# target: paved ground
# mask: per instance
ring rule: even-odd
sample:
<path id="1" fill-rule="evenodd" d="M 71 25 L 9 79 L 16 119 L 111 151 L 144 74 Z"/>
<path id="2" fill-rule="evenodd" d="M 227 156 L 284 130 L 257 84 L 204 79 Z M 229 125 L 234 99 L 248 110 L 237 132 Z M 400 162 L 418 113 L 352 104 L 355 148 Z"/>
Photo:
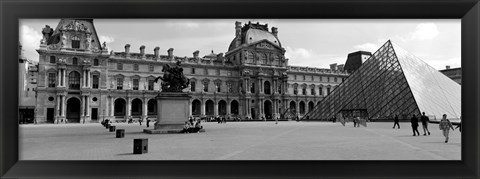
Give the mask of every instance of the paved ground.
<path id="1" fill-rule="evenodd" d="M 113 124 L 120 128 L 125 129 L 125 138 L 115 138 L 115 132 L 109 132 L 100 124 L 64 124 L 20 125 L 20 160 L 461 160 L 461 136 L 459 130 L 451 131 L 450 142 L 446 144 L 437 124 L 430 124 L 431 136 L 423 136 L 423 130 L 419 129 L 421 136 L 412 136 L 411 128 L 409 123 L 401 123 L 401 129 L 392 129 L 392 123 L 382 122 L 368 123 L 368 127 L 353 128 L 353 124 L 348 122 L 346 128 L 339 123 L 315 122 L 303 122 L 283 121 L 277 125 L 273 122 L 230 122 L 226 124 L 204 123 L 205 133 L 179 134 L 146 134 L 141 132 L 146 128 L 137 124 Z M 133 138 L 148 138 L 148 154 L 133 154 Z"/>

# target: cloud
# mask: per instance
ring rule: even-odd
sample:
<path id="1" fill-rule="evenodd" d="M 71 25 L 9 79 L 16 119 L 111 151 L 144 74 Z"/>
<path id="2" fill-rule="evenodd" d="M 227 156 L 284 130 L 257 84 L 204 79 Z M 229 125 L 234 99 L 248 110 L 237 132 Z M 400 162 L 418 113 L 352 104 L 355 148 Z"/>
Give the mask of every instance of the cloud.
<path id="1" fill-rule="evenodd" d="M 292 48 L 288 46 L 287 45 L 286 50 L 285 57 L 288 58 L 294 59 L 297 58 L 303 59 L 310 58 L 312 57 L 314 52 L 311 50 L 310 50 L 303 48 Z"/>
<path id="2" fill-rule="evenodd" d="M 374 52 L 379 48 L 379 45 L 372 43 L 363 43 L 365 44 L 356 45 L 355 44 L 354 49 L 364 51 L 368 51 L 373 53 Z"/>
<path id="3" fill-rule="evenodd" d="M 430 40 L 436 37 L 439 33 L 437 26 L 435 23 L 422 23 L 416 26 L 416 31 L 411 34 L 411 39 L 426 40 Z"/>
<path id="4" fill-rule="evenodd" d="M 41 39 L 43 38 L 43 35 L 38 31 L 31 27 L 26 25 L 22 25 L 20 28 L 20 35 L 19 33 L 20 38 L 20 42 L 22 46 L 22 48 L 24 52 L 24 56 L 28 59 L 38 61 L 38 55 L 36 51 L 33 49 L 37 49 L 39 47 Z"/>
<path id="5" fill-rule="evenodd" d="M 114 42 L 116 40 L 114 38 L 109 36 L 105 36 L 101 35 L 100 37 L 99 35 L 99 39 L 101 43 L 106 42 L 107 44 L 110 43 Z"/>

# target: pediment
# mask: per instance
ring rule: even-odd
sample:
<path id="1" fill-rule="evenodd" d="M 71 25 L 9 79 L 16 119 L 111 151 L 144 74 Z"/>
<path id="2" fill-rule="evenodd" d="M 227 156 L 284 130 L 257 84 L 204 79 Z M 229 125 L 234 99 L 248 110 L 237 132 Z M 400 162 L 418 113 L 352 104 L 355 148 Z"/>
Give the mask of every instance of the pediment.
<path id="1" fill-rule="evenodd" d="M 285 50 L 281 47 L 265 39 L 254 43 L 248 46 L 252 46 L 256 48 L 262 49 L 277 50 L 283 51 Z"/>

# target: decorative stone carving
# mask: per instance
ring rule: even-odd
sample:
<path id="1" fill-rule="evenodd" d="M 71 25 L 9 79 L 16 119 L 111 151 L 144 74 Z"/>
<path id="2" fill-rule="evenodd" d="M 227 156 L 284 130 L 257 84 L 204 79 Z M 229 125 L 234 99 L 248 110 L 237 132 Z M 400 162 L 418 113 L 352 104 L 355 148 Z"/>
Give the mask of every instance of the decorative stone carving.
<path id="1" fill-rule="evenodd" d="M 264 42 L 260 43 L 255 46 L 258 48 L 270 49 L 274 49 L 274 48 L 271 44 Z"/>
<path id="2" fill-rule="evenodd" d="M 61 27 L 60 30 L 70 31 L 83 32 L 90 33 L 90 32 L 89 28 L 82 23 L 81 23 L 77 21 L 72 21 L 72 22 Z"/>

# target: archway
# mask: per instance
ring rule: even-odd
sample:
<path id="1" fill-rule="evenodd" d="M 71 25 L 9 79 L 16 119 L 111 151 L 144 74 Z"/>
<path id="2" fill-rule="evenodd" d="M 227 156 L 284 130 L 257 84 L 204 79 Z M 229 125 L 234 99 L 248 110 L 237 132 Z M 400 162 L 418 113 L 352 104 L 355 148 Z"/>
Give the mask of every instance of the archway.
<path id="1" fill-rule="evenodd" d="M 226 102 L 224 100 L 220 100 L 218 104 L 218 111 L 219 115 L 226 115 L 227 111 L 226 113 L 227 106 L 226 108 Z"/>
<path id="2" fill-rule="evenodd" d="M 270 82 L 269 81 L 265 81 L 264 84 L 264 94 L 271 94 L 271 89 Z"/>
<path id="3" fill-rule="evenodd" d="M 78 98 L 72 97 L 73 98 L 68 99 L 67 104 L 66 119 L 67 117 L 68 122 L 73 122 L 78 123 L 80 122 L 80 118 L 81 112 L 80 110 L 81 106 L 80 101 Z"/>
<path id="4" fill-rule="evenodd" d="M 232 114 L 237 115 L 239 114 L 239 110 L 237 109 L 239 109 L 239 105 L 238 101 L 234 100 L 231 102 L 231 107 L 230 105 L 231 111 L 230 109 L 231 113 Z"/>
<path id="5" fill-rule="evenodd" d="M 154 116 L 158 115 L 157 114 L 157 104 L 155 99 L 150 99 L 147 104 L 148 111 L 148 115 L 153 117 Z"/>
<path id="6" fill-rule="evenodd" d="M 200 101 L 196 99 L 196 101 L 195 99 L 192 103 L 192 115 L 195 116 L 200 116 L 201 114 L 201 103 Z"/>
<path id="7" fill-rule="evenodd" d="M 305 114 L 305 104 L 302 100 L 299 104 L 299 108 L 300 114 L 303 114 L 301 115 Z"/>
<path id="8" fill-rule="evenodd" d="M 140 99 L 136 98 L 137 99 L 132 100 L 131 107 L 131 116 L 140 117 L 142 116 L 142 101 Z"/>
<path id="9" fill-rule="evenodd" d="M 205 107 L 206 115 L 209 116 L 213 116 L 214 114 L 214 102 L 211 100 L 207 100 L 205 104 L 206 105 Z"/>
<path id="10" fill-rule="evenodd" d="M 264 114 L 266 119 L 272 119 L 272 105 L 271 101 L 267 100 L 264 103 Z"/>
<path id="11" fill-rule="evenodd" d="M 311 100 L 308 104 L 308 112 L 311 112 L 314 108 L 314 104 Z"/>
<path id="12" fill-rule="evenodd" d="M 296 103 L 293 101 L 291 101 L 289 106 L 290 110 L 290 111 L 295 112 L 296 112 Z"/>
<path id="13" fill-rule="evenodd" d="M 114 105 L 114 116 L 118 117 L 122 117 L 126 115 L 126 101 L 124 100 L 125 99 L 119 98 L 115 100 Z"/>

